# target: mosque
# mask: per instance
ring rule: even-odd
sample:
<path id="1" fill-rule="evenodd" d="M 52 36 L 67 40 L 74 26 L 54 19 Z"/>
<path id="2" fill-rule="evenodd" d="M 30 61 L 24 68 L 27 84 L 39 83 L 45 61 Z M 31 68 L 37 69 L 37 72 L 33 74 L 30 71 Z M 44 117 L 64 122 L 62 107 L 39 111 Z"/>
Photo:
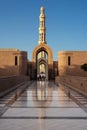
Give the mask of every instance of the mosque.
<path id="1" fill-rule="evenodd" d="M 58 60 L 54 62 L 52 48 L 49 47 L 50 43 L 47 43 L 46 38 L 46 27 L 45 22 L 46 18 L 45 13 L 45 8 L 41 6 L 40 10 L 39 23 L 39 39 L 37 45 L 32 52 L 32 61 L 28 60 L 28 55 L 26 51 L 21 51 L 18 49 L 9 49 L 11 48 L 4 49 L 0 49 L 0 130 L 54 130 L 52 129 L 59 130 L 87 130 L 87 51 L 58 51 Z M 44 75 L 45 79 L 41 78 L 37 78 L 38 75 Z"/>
<path id="2" fill-rule="evenodd" d="M 41 7 L 40 10 L 39 23 L 40 21 L 39 30 L 39 37 L 38 44 L 34 49 L 32 53 L 32 61 L 29 61 L 27 56 L 27 52 L 25 51 L 21 51 L 18 49 L 0 49 L 0 77 L 13 76 L 25 76 L 29 78 L 29 80 L 36 80 L 37 78 L 37 74 L 44 73 L 46 76 L 46 80 L 53 80 L 61 78 L 59 77 L 75 76 L 87 77 L 87 71 L 85 71 L 81 69 L 81 65 L 87 63 L 87 51 L 62 51 L 58 52 L 58 61 L 54 61 L 53 58 L 53 54 L 52 50 L 48 45 L 46 39 L 46 29 L 45 20 L 46 16 L 45 15 L 45 11 L 44 7 Z"/>

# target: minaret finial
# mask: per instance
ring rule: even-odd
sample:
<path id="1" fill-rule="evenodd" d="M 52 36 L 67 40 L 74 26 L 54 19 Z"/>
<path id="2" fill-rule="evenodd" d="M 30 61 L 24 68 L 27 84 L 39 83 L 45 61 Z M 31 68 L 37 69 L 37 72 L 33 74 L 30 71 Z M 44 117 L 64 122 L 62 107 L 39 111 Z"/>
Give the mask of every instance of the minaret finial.
<path id="1" fill-rule="evenodd" d="M 46 32 L 45 21 L 45 17 L 44 8 L 43 5 L 40 9 L 40 18 L 39 16 L 40 21 L 39 34 L 39 39 L 38 43 L 40 44 L 45 43 L 46 45 Z"/>
<path id="2" fill-rule="evenodd" d="M 41 14 L 44 14 L 44 7 L 42 5 L 41 10 Z"/>

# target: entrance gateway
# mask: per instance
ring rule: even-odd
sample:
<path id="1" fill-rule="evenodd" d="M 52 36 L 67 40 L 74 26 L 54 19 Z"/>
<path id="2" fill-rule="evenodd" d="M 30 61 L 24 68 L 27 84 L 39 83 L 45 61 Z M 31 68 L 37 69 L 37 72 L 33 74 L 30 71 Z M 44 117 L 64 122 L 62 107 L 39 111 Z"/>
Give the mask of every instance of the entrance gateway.
<path id="1" fill-rule="evenodd" d="M 33 72 L 32 70 L 32 74 L 34 78 L 37 77 L 38 74 L 44 73 L 46 77 L 47 80 L 50 80 L 54 78 L 53 65 L 53 56 L 51 48 L 47 45 L 46 38 L 46 33 L 45 18 L 45 12 L 44 7 L 41 7 L 40 12 L 39 21 L 40 19 L 39 33 L 39 37 L 38 44 L 33 51 L 32 56 L 32 64 L 33 62 L 32 66 L 33 64 L 32 68 Z"/>

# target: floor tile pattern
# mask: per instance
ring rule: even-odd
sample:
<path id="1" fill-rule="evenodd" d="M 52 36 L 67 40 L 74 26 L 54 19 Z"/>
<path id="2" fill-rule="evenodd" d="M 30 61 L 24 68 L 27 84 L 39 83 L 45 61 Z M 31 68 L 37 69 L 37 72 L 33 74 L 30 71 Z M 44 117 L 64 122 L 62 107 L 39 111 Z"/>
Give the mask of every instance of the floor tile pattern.
<path id="1" fill-rule="evenodd" d="M 72 90 L 63 85 L 59 84 L 59 86 L 56 86 L 54 82 L 40 81 L 35 82 L 35 80 L 28 88 L 24 90 L 24 91 L 19 97 L 17 96 L 13 102 L 13 98 L 14 96 L 12 94 L 8 95 L 0 100 L 0 114 L 1 112 L 0 119 L 0 130 L 54 130 L 52 129 L 59 130 L 86 130 L 87 128 L 87 98 Z M 8 104 L 9 99 L 10 100 L 10 102 L 12 97 L 12 102 Z"/>

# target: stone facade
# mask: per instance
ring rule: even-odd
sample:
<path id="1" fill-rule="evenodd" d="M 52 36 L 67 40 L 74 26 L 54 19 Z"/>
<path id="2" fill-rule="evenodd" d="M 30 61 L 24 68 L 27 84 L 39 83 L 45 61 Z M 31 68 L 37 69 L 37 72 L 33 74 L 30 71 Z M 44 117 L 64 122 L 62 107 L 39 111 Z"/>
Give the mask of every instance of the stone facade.
<path id="1" fill-rule="evenodd" d="M 86 96 L 87 96 L 87 71 L 85 71 L 81 69 L 81 65 L 85 64 L 86 63 L 87 65 L 87 51 L 61 51 L 63 52 L 59 52 L 58 55 L 58 68 L 59 76 L 56 76 L 55 79 L 56 84 L 62 83 L 63 84 L 66 86 L 67 86 L 77 91 Z"/>
<path id="2" fill-rule="evenodd" d="M 56 77 L 55 81 L 58 86 L 59 83 L 63 83 L 62 84 L 71 88 L 86 96 L 87 96 L 87 77 L 81 77 L 81 75 L 79 76 L 75 76 L 65 75 L 67 76 L 62 76 Z"/>
<path id="3" fill-rule="evenodd" d="M 4 76 L 8 76 L 21 75 L 26 75 L 27 73 L 27 52 L 20 51 L 17 49 L 0 49 L 0 77 Z"/>
<path id="4" fill-rule="evenodd" d="M 82 64 L 87 63 L 87 51 L 61 51 L 63 52 L 59 52 L 58 55 L 58 65 L 59 75 L 62 76 L 66 75 L 81 76 L 87 76 L 87 71 L 85 71 L 81 69 L 81 65 L 84 65 Z"/>
<path id="5" fill-rule="evenodd" d="M 53 54 L 51 48 L 46 44 L 42 44 L 38 45 L 33 51 L 32 58 L 32 62 L 33 68 L 32 66 L 33 70 L 32 70 L 34 74 L 36 72 L 37 75 L 37 67 L 38 67 L 36 63 L 37 63 L 37 58 L 36 58 L 38 53 L 43 51 L 46 52 L 48 57 L 47 62 L 47 70 L 45 71 L 48 71 L 46 75 L 47 75 L 47 81 L 49 79 L 53 79 L 54 78 L 53 71 Z M 40 58 L 40 63 L 41 61 L 42 60 L 43 62 L 44 58 Z M 38 62 L 38 64 L 39 64 L 39 63 Z"/>
<path id="6" fill-rule="evenodd" d="M 1 91 L 2 93 L 5 92 L 8 90 L 13 88 L 17 85 L 21 83 L 25 82 L 29 80 L 29 77 L 27 76 L 22 75 L 18 76 L 14 76 L 4 77 L 0 77 L 0 97 L 1 95 Z M 3 95 L 4 94 L 2 94 L 2 95 Z"/>
<path id="7" fill-rule="evenodd" d="M 29 72 L 31 71 L 30 76 L 31 74 L 30 78 L 32 79 L 36 79 L 38 74 L 41 74 L 41 72 L 45 74 L 46 75 L 46 79 L 49 80 L 50 80 L 55 78 L 55 71 L 56 71 L 53 67 L 53 62 L 54 64 L 53 59 L 53 54 L 51 48 L 47 45 L 46 38 L 46 33 L 45 18 L 45 11 L 44 7 L 41 7 L 40 10 L 39 23 L 40 21 L 39 32 L 39 37 L 38 44 L 33 51 L 32 56 L 32 64 L 31 62 L 30 66 L 28 73 Z M 30 68 L 32 68 L 31 70 Z"/>

